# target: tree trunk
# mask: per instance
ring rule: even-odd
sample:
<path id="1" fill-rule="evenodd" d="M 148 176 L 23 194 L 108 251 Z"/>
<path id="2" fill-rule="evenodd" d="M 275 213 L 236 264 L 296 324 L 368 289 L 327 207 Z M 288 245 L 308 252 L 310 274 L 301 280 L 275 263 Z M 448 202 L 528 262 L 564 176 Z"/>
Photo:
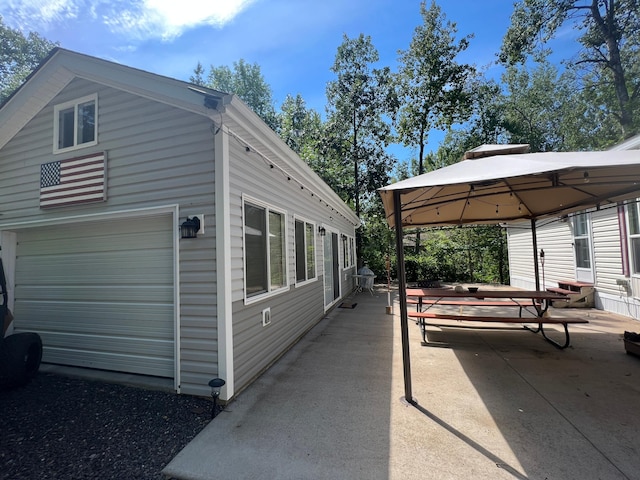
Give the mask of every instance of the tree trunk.
<path id="1" fill-rule="evenodd" d="M 424 174 L 424 150 L 425 132 L 425 128 L 423 124 L 420 132 L 419 155 L 418 175 Z M 421 228 L 416 229 L 415 254 L 419 256 L 421 244 Z"/>
<path id="2" fill-rule="evenodd" d="M 607 18 L 603 19 L 599 10 L 598 0 L 593 0 L 591 6 L 591 12 L 597 27 L 605 39 L 605 41 L 609 55 L 606 64 L 613 74 L 614 82 L 614 87 L 620 110 L 619 122 L 620 122 L 625 139 L 631 131 L 633 116 L 630 110 L 630 100 L 621 59 L 618 41 L 617 33 L 614 29 L 615 6 L 615 2 L 608 2 L 607 9 Z"/>
<path id="3" fill-rule="evenodd" d="M 505 251 L 504 246 L 504 237 L 502 229 L 499 227 L 496 228 L 500 228 L 499 233 L 499 255 L 498 259 L 499 277 L 500 284 L 503 285 L 505 284 L 504 265 L 504 255 Z"/>
<path id="4" fill-rule="evenodd" d="M 357 141 L 357 125 L 356 110 L 354 109 L 352 118 L 353 136 L 352 146 L 354 170 L 354 199 L 356 215 L 360 219 L 360 192 L 359 169 Z M 362 257 L 362 246 L 363 242 L 362 235 L 362 229 L 358 228 L 356 231 L 356 247 L 358 262 L 357 266 L 358 270 L 364 265 L 364 261 Z"/>

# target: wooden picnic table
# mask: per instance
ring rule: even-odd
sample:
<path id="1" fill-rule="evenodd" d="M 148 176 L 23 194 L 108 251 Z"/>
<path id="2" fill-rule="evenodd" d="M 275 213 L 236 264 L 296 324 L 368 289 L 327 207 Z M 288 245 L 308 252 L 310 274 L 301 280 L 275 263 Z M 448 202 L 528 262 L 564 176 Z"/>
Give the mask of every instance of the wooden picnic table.
<path id="1" fill-rule="evenodd" d="M 546 315 L 551 302 L 568 299 L 565 295 L 547 291 L 531 290 L 510 290 L 506 289 L 496 290 L 479 289 L 475 292 L 464 291 L 458 292 L 453 289 L 441 288 L 408 288 L 406 292 L 407 297 L 414 297 L 418 299 L 418 307 L 416 312 L 408 312 L 408 316 L 417 318 L 422 331 L 423 345 L 429 345 L 426 328 L 428 326 L 463 328 L 463 325 L 434 323 L 434 320 L 449 320 L 502 323 L 520 323 L 526 329 L 535 333 L 540 332 L 546 340 L 558 348 L 563 349 L 570 345 L 570 339 L 568 329 L 568 324 L 581 323 L 589 323 L 582 318 L 570 317 L 551 318 Z M 465 305 L 503 308 L 507 306 L 520 306 L 520 315 L 516 317 L 490 316 L 432 313 L 428 311 L 434 306 Z M 564 326 L 565 342 L 561 344 L 548 337 L 544 330 L 544 324 L 558 324 Z M 534 314 L 531 318 L 522 318 L 522 312 L 523 307 Z M 525 324 L 537 323 L 537 328 L 531 328 Z M 424 304 L 428 304 L 426 311 L 421 310 Z"/>
<path id="2" fill-rule="evenodd" d="M 444 304 L 452 299 L 475 299 L 472 301 L 463 301 L 466 303 L 448 303 L 451 305 L 457 304 L 461 305 L 482 306 L 502 306 L 495 302 L 483 302 L 484 299 L 499 299 L 502 301 L 507 301 L 504 306 L 517 305 L 523 308 L 533 307 L 538 317 L 542 317 L 545 314 L 552 300 L 566 300 L 568 296 L 561 294 L 547 291 L 531 290 L 506 290 L 508 289 L 494 290 L 480 289 L 475 292 L 470 292 L 466 290 L 461 292 L 457 292 L 453 289 L 445 288 L 408 288 L 406 292 L 407 297 L 417 297 L 420 312 L 425 299 L 432 299 L 434 302 L 429 302 L 431 306 L 440 304 Z"/>

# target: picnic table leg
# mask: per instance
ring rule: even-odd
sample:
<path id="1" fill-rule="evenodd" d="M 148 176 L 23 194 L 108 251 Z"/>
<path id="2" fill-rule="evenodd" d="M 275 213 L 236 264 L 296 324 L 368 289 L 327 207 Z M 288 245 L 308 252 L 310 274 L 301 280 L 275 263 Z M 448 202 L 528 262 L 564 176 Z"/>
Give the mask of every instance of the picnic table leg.
<path id="1" fill-rule="evenodd" d="M 564 327 L 565 337 L 565 343 L 563 344 L 562 345 L 550 338 L 546 335 L 542 324 L 540 324 L 540 331 L 545 339 L 546 340 L 553 345 L 560 349 L 564 349 L 568 347 L 570 344 L 570 338 L 568 330 L 568 324 L 566 323 L 562 323 L 563 327 Z"/>
<path id="2" fill-rule="evenodd" d="M 428 344 L 426 328 L 426 323 L 424 319 L 423 318 L 419 318 L 418 320 L 419 322 L 422 334 L 423 341 L 422 342 L 422 346 L 427 346 Z"/>
<path id="3" fill-rule="evenodd" d="M 431 347 L 449 347 L 449 344 L 437 341 L 429 341 L 428 337 L 428 333 L 426 328 L 427 324 L 426 320 L 423 318 L 419 319 L 423 339 L 420 346 Z M 440 325 L 435 325 L 438 326 Z"/>
<path id="4" fill-rule="evenodd" d="M 564 329 L 565 337 L 565 341 L 563 345 L 550 338 L 546 334 L 544 330 L 543 323 L 538 323 L 538 328 L 534 329 L 525 325 L 523 325 L 524 328 L 534 333 L 540 332 L 546 341 L 547 341 L 557 348 L 559 349 L 563 349 L 567 348 L 570 344 L 570 338 L 568 330 L 568 323 L 562 323 Z"/>
<path id="5" fill-rule="evenodd" d="M 537 312 L 539 317 L 543 317 L 545 315 L 549 308 L 551 303 L 549 300 L 543 300 L 539 305 L 534 299 L 534 308 L 535 308 Z"/>
<path id="6" fill-rule="evenodd" d="M 532 300 L 532 306 L 535 311 L 536 316 L 540 318 L 544 317 L 550 306 L 551 306 L 549 300 L 544 300 L 540 303 L 533 299 Z M 518 303 L 519 309 L 519 317 L 522 317 L 523 310 L 529 311 L 527 312 L 532 313 L 529 309 L 529 305 L 519 304 L 516 299 L 516 303 Z M 535 333 L 537 333 L 537 329 Z"/>

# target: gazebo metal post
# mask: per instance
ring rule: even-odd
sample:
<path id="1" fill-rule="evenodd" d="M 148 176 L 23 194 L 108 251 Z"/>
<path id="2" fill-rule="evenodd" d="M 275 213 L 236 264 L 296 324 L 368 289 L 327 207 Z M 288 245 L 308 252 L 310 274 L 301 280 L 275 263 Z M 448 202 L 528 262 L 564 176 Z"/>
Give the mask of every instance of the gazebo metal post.
<path id="1" fill-rule="evenodd" d="M 395 189 L 393 193 L 394 205 L 394 222 L 396 233 L 396 248 L 399 292 L 400 314 L 401 336 L 403 360 L 404 383 L 405 389 L 405 400 L 409 403 L 414 404 L 412 393 L 411 373 L 410 360 L 408 326 L 408 314 L 406 296 L 406 288 L 405 265 L 403 241 L 402 213 L 401 202 L 401 192 Z"/>

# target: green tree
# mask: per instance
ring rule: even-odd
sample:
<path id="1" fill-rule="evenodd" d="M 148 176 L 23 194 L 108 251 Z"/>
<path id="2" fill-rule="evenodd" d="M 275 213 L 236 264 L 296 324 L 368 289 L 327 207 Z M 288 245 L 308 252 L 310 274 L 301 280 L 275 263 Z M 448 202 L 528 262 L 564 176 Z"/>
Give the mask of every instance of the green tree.
<path id="1" fill-rule="evenodd" d="M 581 89 L 573 71 L 559 72 L 557 68 L 545 60 L 532 66 L 520 65 L 509 66 L 503 75 L 501 84 L 479 76 L 474 82 L 474 115 L 459 129 L 448 133 L 438 151 L 438 156 L 448 158 L 447 162 L 458 161 L 467 150 L 486 143 L 529 143 L 532 151 L 553 151 L 599 149 L 606 146 L 606 140 L 615 129 L 610 116 L 608 123 L 601 109 L 594 106 L 596 102 L 591 101 Z"/>
<path id="2" fill-rule="evenodd" d="M 206 73 L 204 68 L 200 62 L 198 62 L 196 67 L 194 70 L 194 74 L 189 78 L 190 82 L 196 85 L 205 86 L 206 81 L 205 83 L 204 77 L 205 73 Z"/>
<path id="3" fill-rule="evenodd" d="M 418 175 L 424 173 L 425 147 L 428 141 L 428 132 L 435 128 L 446 130 L 454 123 L 466 120 L 470 112 L 470 94 L 465 88 L 469 79 L 474 73 L 474 68 L 466 64 L 459 64 L 455 57 L 468 48 L 470 36 L 464 37 L 457 42 L 455 36 L 457 29 L 456 24 L 448 21 L 438 5 L 433 1 L 428 9 L 424 1 L 419 6 L 423 24 L 416 28 L 409 49 L 405 51 L 399 51 L 400 70 L 397 76 L 399 95 L 402 100 L 398 118 L 398 137 L 404 146 L 415 147 L 418 152 Z M 415 240 L 415 250 L 419 253 L 421 233 L 417 230 Z"/>
<path id="4" fill-rule="evenodd" d="M 391 127 L 388 119 L 394 115 L 397 108 L 397 101 L 389 67 L 378 68 L 373 67 L 379 60 L 379 55 L 372 43 L 370 37 L 362 34 L 352 39 L 344 34 L 343 43 L 339 46 L 331 71 L 336 74 L 336 79 L 327 84 L 327 107 L 328 119 L 325 132 L 325 142 L 323 152 L 327 160 L 345 166 L 350 162 L 352 174 L 342 177 L 352 186 L 347 191 L 350 200 L 355 207 L 356 215 L 361 216 L 363 202 L 378 202 L 376 189 L 388 183 L 389 172 L 393 170 L 395 159 L 385 151 L 391 139 Z M 362 235 L 359 229 L 356 240 L 358 251 L 362 251 Z M 348 173 L 348 168 L 336 168 L 341 172 Z"/>
<path id="5" fill-rule="evenodd" d="M 447 130 L 452 124 L 464 121 L 470 116 L 471 96 L 466 86 L 476 71 L 471 65 L 458 63 L 455 57 L 468 48 L 470 35 L 456 41 L 457 25 L 449 21 L 434 0 L 428 9 L 423 1 L 419 7 L 424 24 L 416 27 L 409 49 L 399 52 L 400 69 L 397 77 L 399 86 L 399 95 L 402 101 L 398 117 L 398 137 L 404 146 L 416 147 L 418 151 L 418 174 L 424 173 L 424 160 L 429 131 L 435 129 Z"/>
<path id="6" fill-rule="evenodd" d="M 338 162 L 331 155 L 327 155 L 325 137 L 325 126 L 319 113 L 312 109 L 307 108 L 304 100 L 299 94 L 295 97 L 288 95 L 282 105 L 279 116 L 280 120 L 280 136 L 331 188 L 348 201 L 348 193 L 350 186 L 344 179 L 350 177 L 343 162 Z"/>
<path id="7" fill-rule="evenodd" d="M 385 214 L 381 202 L 372 202 L 366 212 L 360 228 L 362 231 L 362 243 L 361 248 L 358 252 L 359 257 L 375 272 L 380 279 L 386 276 L 386 260 L 391 259 L 395 265 L 395 236 L 394 231 L 389 228 L 385 218 Z"/>
<path id="8" fill-rule="evenodd" d="M 199 61 L 194 71 L 194 75 L 190 77 L 190 81 L 222 92 L 235 94 L 240 98 L 275 131 L 279 132 L 279 120 L 275 110 L 271 87 L 265 81 L 258 63 L 250 64 L 242 59 L 233 63 L 233 70 L 227 66 L 211 67 L 205 83 L 204 78 L 204 70 Z"/>
<path id="9" fill-rule="evenodd" d="M 458 150 L 458 158 L 461 158 L 463 153 L 468 150 L 484 144 L 490 144 L 509 143 L 508 132 L 505 126 L 505 105 L 506 101 L 501 85 L 494 80 L 489 80 L 483 77 L 476 77 L 472 82 L 473 100 L 472 115 L 467 127 L 468 139 L 461 145 L 462 151 Z"/>
<path id="10" fill-rule="evenodd" d="M 18 30 L 6 26 L 0 15 L 0 103 L 4 102 L 24 81 L 27 77 L 40 63 L 58 43 L 52 42 L 41 37 L 36 32 L 31 32 L 26 36 Z"/>
<path id="11" fill-rule="evenodd" d="M 539 59 L 550 52 L 544 48 L 562 26 L 569 24 L 580 32 L 580 52 L 576 59 L 567 63 L 580 72 L 584 90 L 607 91 L 591 98 L 602 102 L 597 108 L 603 108 L 616 119 L 620 127 L 618 139 L 628 137 L 637 132 L 640 124 L 638 109 L 640 98 L 640 68 L 638 61 L 640 46 L 640 9 L 637 0 L 564 0 L 560 1 L 536 0 L 521 0 L 515 4 L 510 26 L 504 38 L 499 57 L 502 62 L 511 65 L 524 61 L 529 54 Z"/>
<path id="12" fill-rule="evenodd" d="M 342 43 L 339 47 L 331 71 L 336 74 L 337 79 L 327 83 L 327 139 L 330 144 L 328 152 L 350 163 L 352 168 L 350 198 L 355 206 L 356 214 L 360 215 L 361 195 L 374 194 L 376 189 L 386 184 L 394 159 L 384 151 L 391 139 L 391 123 L 385 120 L 385 115 L 393 115 L 397 101 L 394 94 L 389 67 L 379 69 L 372 67 L 379 59 L 379 54 L 371 42 L 371 38 L 362 34 L 352 40 L 345 35 Z"/>
<path id="13" fill-rule="evenodd" d="M 578 96 L 577 87 L 568 74 L 560 75 L 556 67 L 544 61 L 537 64 L 535 68 L 529 69 L 524 66 L 509 67 L 503 77 L 506 92 L 502 98 L 503 126 L 508 133 L 509 143 L 529 143 L 533 152 L 567 150 L 576 145 L 567 145 L 567 139 L 582 127 L 578 122 L 586 107 Z"/>
<path id="14" fill-rule="evenodd" d="M 322 123 L 319 113 L 312 109 L 308 109 L 304 100 L 300 94 L 294 97 L 288 94 L 281 107 L 279 125 L 280 123 L 280 136 L 301 158 L 308 160 L 310 156 L 315 156 L 316 142 L 321 133 Z"/>
<path id="15" fill-rule="evenodd" d="M 408 281 L 427 280 L 438 280 L 448 282 L 474 282 L 507 284 L 509 279 L 505 229 L 499 226 L 484 225 L 480 226 L 450 227 L 429 228 L 424 231 L 424 247 L 418 255 L 414 252 L 406 254 L 406 272 Z M 410 233 L 407 238 L 412 239 Z"/>

